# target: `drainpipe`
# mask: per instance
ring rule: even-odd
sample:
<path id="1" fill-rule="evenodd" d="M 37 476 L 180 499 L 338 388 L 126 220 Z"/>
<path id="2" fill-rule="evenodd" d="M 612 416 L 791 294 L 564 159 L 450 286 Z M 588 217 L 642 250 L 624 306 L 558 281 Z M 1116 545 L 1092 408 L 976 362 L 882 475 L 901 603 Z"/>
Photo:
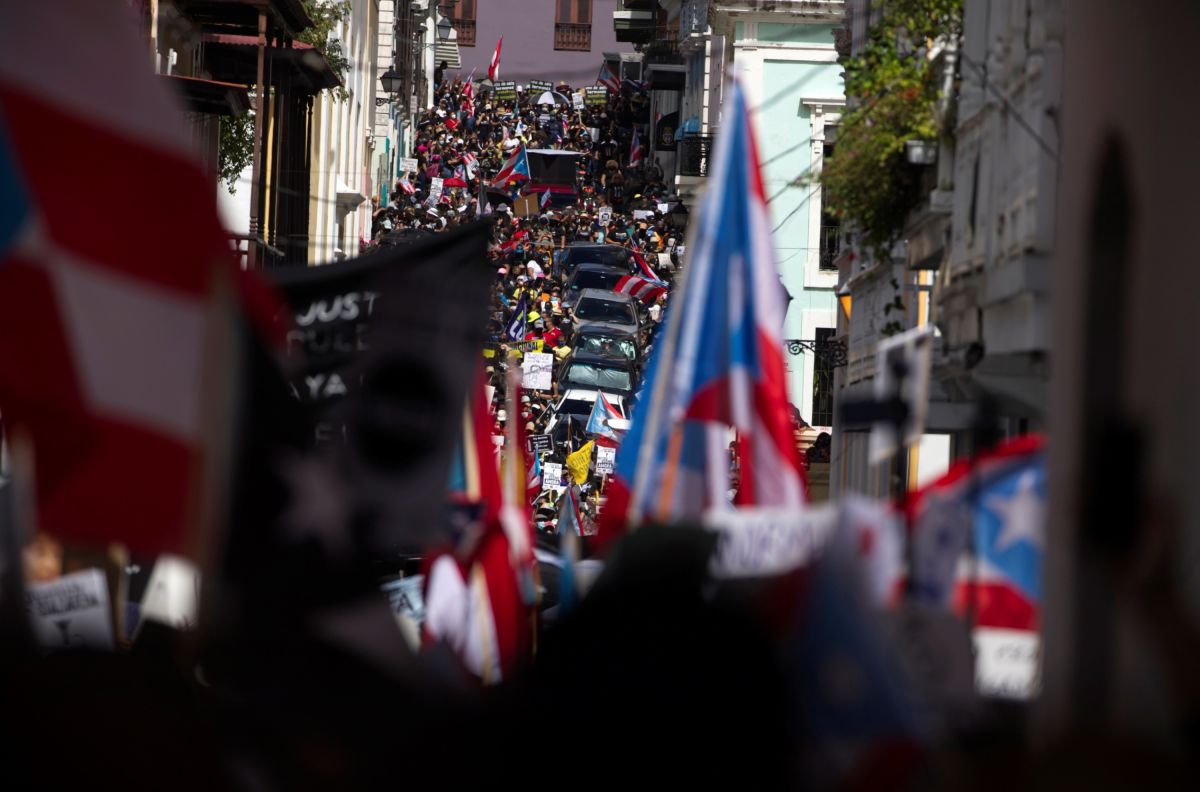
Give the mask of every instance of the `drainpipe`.
<path id="1" fill-rule="evenodd" d="M 264 75 L 266 39 L 266 11 L 260 8 L 258 18 L 258 43 L 254 133 L 249 228 L 249 237 L 247 256 L 248 268 L 254 270 L 260 266 L 258 240 L 260 233 L 260 220 L 259 216 L 261 196 L 260 179 L 262 167 L 265 96 Z"/>

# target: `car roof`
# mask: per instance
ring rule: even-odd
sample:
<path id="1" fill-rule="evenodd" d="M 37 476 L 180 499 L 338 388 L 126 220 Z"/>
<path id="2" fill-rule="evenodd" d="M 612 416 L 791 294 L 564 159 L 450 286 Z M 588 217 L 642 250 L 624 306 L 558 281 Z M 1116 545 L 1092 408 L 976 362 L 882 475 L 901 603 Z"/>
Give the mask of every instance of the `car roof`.
<path id="1" fill-rule="evenodd" d="M 588 388 L 568 388 L 559 401 L 574 400 L 579 400 L 595 402 L 601 389 Z M 604 391 L 607 399 L 611 402 L 614 396 L 621 401 L 623 406 L 624 397 L 623 394 L 615 394 L 608 391 Z"/>
<path id="2" fill-rule="evenodd" d="M 627 251 L 628 249 L 618 245 L 613 245 L 604 243 L 586 242 L 581 242 L 577 241 L 571 243 L 567 249 L 584 249 L 582 248 L 616 250 Z"/>
<path id="3" fill-rule="evenodd" d="M 579 301 L 589 298 L 629 304 L 634 302 L 634 298 L 630 295 L 603 289 L 593 288 L 586 288 L 580 291 Z"/>
<path id="4" fill-rule="evenodd" d="M 620 274 L 628 274 L 626 270 L 620 266 L 595 262 L 585 262 L 579 264 L 572 275 L 582 271 L 590 271 Z"/>

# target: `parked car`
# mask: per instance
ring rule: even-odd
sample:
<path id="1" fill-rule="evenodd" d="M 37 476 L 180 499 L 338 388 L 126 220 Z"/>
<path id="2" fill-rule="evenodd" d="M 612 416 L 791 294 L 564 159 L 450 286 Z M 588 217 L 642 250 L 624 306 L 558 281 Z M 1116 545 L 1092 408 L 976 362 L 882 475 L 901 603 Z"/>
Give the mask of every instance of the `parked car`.
<path id="1" fill-rule="evenodd" d="M 570 416 L 572 420 L 579 423 L 582 429 L 591 413 L 599 393 L 598 389 L 578 388 L 568 388 L 552 409 L 552 414 L 545 431 L 554 438 L 556 444 L 565 439 L 566 416 Z M 622 416 L 627 416 L 626 400 L 620 393 L 605 393 L 605 397 L 609 404 Z"/>
<path id="2" fill-rule="evenodd" d="M 603 391 L 607 394 L 613 393 L 622 395 L 627 399 L 631 398 L 637 387 L 637 371 L 632 362 L 626 359 L 595 354 L 576 348 L 564 364 L 560 377 L 560 384 L 573 388 L 592 388 Z"/>
<path id="3" fill-rule="evenodd" d="M 617 284 L 627 273 L 612 266 L 600 264 L 586 263 L 578 266 L 570 276 L 563 297 L 563 303 L 565 307 L 573 307 L 583 289 L 598 289 L 610 291 L 616 288 Z"/>
<path id="4" fill-rule="evenodd" d="M 576 329 L 586 322 L 601 322 L 615 326 L 636 335 L 641 330 L 641 317 L 638 308 L 639 303 L 631 296 L 611 291 L 592 288 L 582 289 L 572 310 Z"/>
<path id="5" fill-rule="evenodd" d="M 569 275 L 581 264 L 602 264 L 622 270 L 623 275 L 633 273 L 634 262 L 628 249 L 614 245 L 587 243 L 575 243 L 568 246 L 565 250 L 560 261 L 564 271 Z"/>
<path id="6" fill-rule="evenodd" d="M 583 322 L 577 328 L 573 342 L 574 349 L 615 359 L 624 359 L 630 361 L 640 373 L 644 358 L 639 336 L 630 332 L 627 327 L 600 322 Z"/>

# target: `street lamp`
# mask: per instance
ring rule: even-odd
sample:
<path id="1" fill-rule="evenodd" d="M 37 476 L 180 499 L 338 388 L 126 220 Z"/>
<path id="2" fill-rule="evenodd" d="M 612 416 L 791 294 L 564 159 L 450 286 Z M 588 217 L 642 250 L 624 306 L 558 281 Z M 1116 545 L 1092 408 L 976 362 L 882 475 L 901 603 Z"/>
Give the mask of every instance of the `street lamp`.
<path id="1" fill-rule="evenodd" d="M 380 76 L 380 81 L 385 92 L 391 94 L 399 94 L 403 89 L 403 85 L 404 79 L 402 73 L 390 67 L 385 73 Z"/>
<path id="2" fill-rule="evenodd" d="M 445 16 L 440 16 L 436 24 L 437 35 L 440 40 L 445 41 L 449 39 L 453 29 L 453 25 L 449 18 Z"/>

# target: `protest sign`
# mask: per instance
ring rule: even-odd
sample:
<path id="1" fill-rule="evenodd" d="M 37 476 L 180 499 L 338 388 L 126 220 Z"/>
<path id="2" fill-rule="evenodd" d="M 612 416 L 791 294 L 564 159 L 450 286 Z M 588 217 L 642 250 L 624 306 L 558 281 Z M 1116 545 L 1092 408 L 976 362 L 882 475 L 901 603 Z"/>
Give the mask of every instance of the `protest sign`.
<path id="1" fill-rule="evenodd" d="M 436 205 L 442 194 L 444 183 L 444 179 L 440 177 L 434 177 L 431 182 L 429 194 L 425 202 L 425 207 L 432 207 Z"/>
<path id="2" fill-rule="evenodd" d="M 531 340 L 518 342 L 513 345 L 513 348 L 517 349 L 524 353 L 538 353 L 542 352 L 544 341 L 541 339 L 533 339 Z"/>
<path id="3" fill-rule="evenodd" d="M 290 410 L 300 414 L 303 425 L 311 422 L 310 446 L 326 449 L 356 486 L 353 495 L 357 506 L 377 520 L 378 526 L 362 533 L 363 541 L 394 548 L 424 546 L 443 508 L 426 494 L 444 488 L 456 431 L 461 433 L 462 405 L 476 374 L 485 329 L 478 317 L 486 315 L 492 274 L 478 264 L 485 257 L 490 233 L 485 224 L 471 224 L 399 246 L 387 246 L 356 259 L 314 267 L 277 268 L 266 271 L 291 309 L 279 317 L 290 365 L 286 380 L 275 387 L 274 360 L 263 356 L 261 366 L 271 374 L 271 388 L 255 396 L 262 403 L 255 414 L 273 420 Z"/>
<path id="4" fill-rule="evenodd" d="M 713 511 L 706 514 L 702 522 L 719 534 L 717 547 L 712 559 L 712 574 L 719 578 L 742 578 L 778 575 L 804 565 L 816 557 L 827 542 L 837 524 L 837 509 L 832 505 L 808 506 L 804 511 L 773 508 L 740 508 L 736 510 Z"/>
<path id="5" fill-rule="evenodd" d="M 404 175 L 417 173 L 418 167 L 418 161 L 414 158 L 402 158 L 398 160 L 397 173 L 402 176 Z"/>
<path id="6" fill-rule="evenodd" d="M 611 474 L 615 466 L 615 461 L 616 449 L 611 447 L 603 446 L 596 447 L 596 458 L 595 469 L 597 474 Z"/>
<path id="7" fill-rule="evenodd" d="M 518 93 L 516 83 L 512 81 L 504 81 L 494 83 L 493 91 L 496 99 L 499 101 L 513 102 L 517 100 Z"/>
<path id="8" fill-rule="evenodd" d="M 635 220 L 652 220 L 654 215 L 653 210 L 633 210 L 633 216 Z"/>
<path id="9" fill-rule="evenodd" d="M 140 632 L 141 625 L 147 622 L 154 622 L 178 629 L 188 629 L 196 626 L 200 591 L 200 572 L 189 560 L 178 556 L 164 555 L 157 559 L 143 596 L 137 632 Z"/>
<path id="10" fill-rule="evenodd" d="M 547 434 L 534 434 L 529 436 L 527 440 L 529 453 L 549 452 L 553 450 L 553 443 L 551 435 Z"/>
<path id="11" fill-rule="evenodd" d="M 525 355 L 522 366 L 523 374 L 522 384 L 525 389 L 542 390 L 550 390 L 552 386 L 552 372 L 554 356 L 548 353 L 531 352 Z"/>
<path id="12" fill-rule="evenodd" d="M 1039 692 L 1039 677 L 1040 638 L 1037 632 L 990 628 L 976 628 L 973 632 L 973 641 L 975 649 L 975 688 L 984 696 L 1017 700 L 1029 700 Z"/>
<path id="13" fill-rule="evenodd" d="M 585 106 L 585 103 L 583 94 L 575 91 L 571 96 L 573 109 L 579 111 L 583 110 Z"/>
<path id="14" fill-rule="evenodd" d="M 513 206 L 514 213 L 519 217 L 525 217 L 540 214 L 540 207 L 537 195 L 527 195 L 519 198 L 514 201 Z"/>
<path id="15" fill-rule="evenodd" d="M 543 80 L 530 80 L 528 83 L 528 90 L 531 94 L 538 95 L 546 91 L 550 91 L 554 88 L 551 82 Z"/>
<path id="16" fill-rule="evenodd" d="M 73 573 L 45 583 L 32 583 L 27 586 L 26 605 L 30 623 L 38 643 L 45 649 L 82 649 L 111 651 L 114 646 L 114 633 L 106 577 L 101 570 L 92 568 Z"/>
<path id="17" fill-rule="evenodd" d="M 559 490 L 564 488 L 562 481 L 563 464 L 559 463 L 547 462 L 543 464 L 543 490 Z"/>
<path id="18" fill-rule="evenodd" d="M 601 226 L 606 226 L 611 222 L 612 216 L 612 208 L 607 206 L 603 206 L 599 208 L 598 217 L 598 221 Z"/>
<path id="19" fill-rule="evenodd" d="M 590 106 L 603 106 L 607 104 L 608 100 L 608 89 L 604 86 L 589 86 L 584 88 L 585 103 Z"/>

